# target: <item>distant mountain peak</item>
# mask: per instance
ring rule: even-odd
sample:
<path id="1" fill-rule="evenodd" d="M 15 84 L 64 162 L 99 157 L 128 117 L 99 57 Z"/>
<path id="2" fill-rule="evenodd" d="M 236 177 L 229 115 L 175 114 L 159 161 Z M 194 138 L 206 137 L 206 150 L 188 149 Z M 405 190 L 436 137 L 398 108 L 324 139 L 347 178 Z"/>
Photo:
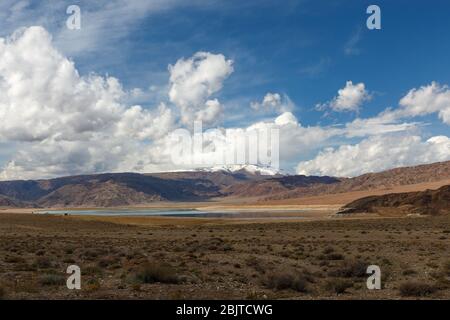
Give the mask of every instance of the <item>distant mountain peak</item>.
<path id="1" fill-rule="evenodd" d="M 195 171 L 214 172 L 220 172 L 220 171 L 224 172 L 235 173 L 244 171 L 249 174 L 257 175 L 272 176 L 287 175 L 280 170 L 269 166 L 263 166 L 248 164 L 244 165 L 226 165 L 216 166 L 208 168 L 200 168 Z"/>

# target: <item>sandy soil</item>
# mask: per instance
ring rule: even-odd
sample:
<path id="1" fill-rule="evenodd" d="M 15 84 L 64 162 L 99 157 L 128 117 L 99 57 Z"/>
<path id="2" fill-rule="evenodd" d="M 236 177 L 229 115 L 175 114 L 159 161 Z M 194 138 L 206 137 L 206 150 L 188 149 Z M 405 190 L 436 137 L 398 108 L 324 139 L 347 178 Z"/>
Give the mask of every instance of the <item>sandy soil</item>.
<path id="1" fill-rule="evenodd" d="M 1 212 L 0 217 L 0 298 L 13 299 L 31 298 L 96 299 L 218 299 L 279 299 L 394 299 L 427 298 L 439 299 L 450 298 L 450 216 L 412 218 L 370 218 L 366 217 L 334 218 L 326 215 L 315 221 L 263 221 L 259 220 L 162 218 L 47 216 Z M 82 291 L 70 291 L 65 287 L 66 269 L 71 264 L 80 265 L 82 272 Z M 365 270 L 369 264 L 379 265 L 382 271 L 382 290 L 368 290 L 365 285 L 367 277 Z"/>

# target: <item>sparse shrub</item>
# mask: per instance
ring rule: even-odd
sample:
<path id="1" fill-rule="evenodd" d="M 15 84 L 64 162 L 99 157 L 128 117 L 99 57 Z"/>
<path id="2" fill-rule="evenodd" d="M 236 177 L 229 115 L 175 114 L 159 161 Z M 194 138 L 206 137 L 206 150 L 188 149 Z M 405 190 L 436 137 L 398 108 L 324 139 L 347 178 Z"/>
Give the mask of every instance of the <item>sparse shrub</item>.
<path id="1" fill-rule="evenodd" d="M 400 285 L 400 294 L 403 296 L 412 296 L 416 297 L 427 296 L 435 292 L 436 288 L 433 286 L 427 283 L 420 282 L 414 281 L 409 281 L 411 282 L 406 282 Z"/>
<path id="2" fill-rule="evenodd" d="M 98 266 L 102 268 L 106 268 L 111 266 L 115 264 L 119 261 L 119 259 L 111 256 L 110 256 L 103 258 L 99 260 L 98 265 Z"/>
<path id="3" fill-rule="evenodd" d="M 6 256 L 4 259 L 5 262 L 8 263 L 24 263 L 26 262 L 25 259 L 19 256 L 13 255 L 9 256 Z"/>
<path id="4" fill-rule="evenodd" d="M 225 243 L 222 247 L 222 250 L 225 251 L 231 251 L 233 250 L 233 246 L 229 244 Z"/>
<path id="5" fill-rule="evenodd" d="M 86 290 L 91 291 L 95 291 L 99 290 L 101 286 L 99 280 L 95 278 L 91 279 L 89 279 L 86 283 Z"/>
<path id="6" fill-rule="evenodd" d="M 51 268 L 52 264 L 49 258 L 41 256 L 35 260 L 35 264 L 38 268 L 43 269 Z"/>
<path id="7" fill-rule="evenodd" d="M 450 260 L 446 262 L 443 267 L 443 271 L 445 276 L 450 277 Z"/>
<path id="8" fill-rule="evenodd" d="M 82 255 L 85 259 L 90 260 L 94 260 L 100 256 L 107 254 L 107 250 L 100 248 L 96 248 L 98 249 L 89 249 L 85 251 Z"/>
<path id="9" fill-rule="evenodd" d="M 282 271 L 284 272 L 273 272 L 264 279 L 263 283 L 267 288 L 277 290 L 284 290 L 289 289 L 294 290 L 300 292 L 308 292 L 308 281 L 302 276 L 293 272 Z"/>
<path id="10" fill-rule="evenodd" d="M 34 265 L 30 265 L 26 263 L 18 263 L 14 265 L 13 270 L 18 271 L 36 271 L 36 267 Z"/>
<path id="11" fill-rule="evenodd" d="M 86 275 L 101 275 L 103 272 L 103 270 L 99 267 L 95 265 L 89 265 L 83 268 L 82 269 L 82 273 Z"/>
<path id="12" fill-rule="evenodd" d="M 39 250 L 35 253 L 37 256 L 41 256 L 45 255 L 45 251 L 43 250 Z"/>
<path id="13" fill-rule="evenodd" d="M 336 250 L 332 247 L 328 247 L 323 250 L 323 254 L 330 254 L 334 252 Z"/>
<path id="14" fill-rule="evenodd" d="M 134 275 L 135 279 L 138 283 L 156 283 L 156 282 L 172 284 L 176 284 L 180 282 L 180 279 L 177 274 L 175 269 L 170 266 L 171 265 L 156 263 L 147 263 L 142 266 L 139 269 Z"/>
<path id="15" fill-rule="evenodd" d="M 39 283 L 44 286 L 53 286 L 64 285 L 65 283 L 65 277 L 61 275 L 57 274 L 45 274 L 40 278 Z"/>
<path id="16" fill-rule="evenodd" d="M 410 275 L 417 274 L 417 272 L 415 270 L 411 269 L 407 269 L 403 271 L 402 274 L 406 276 Z"/>
<path id="17" fill-rule="evenodd" d="M 342 294 L 346 292 L 349 288 L 353 287 L 353 283 L 350 281 L 345 279 L 341 279 L 337 278 L 338 279 L 333 279 L 328 281 L 325 286 L 326 290 L 333 292 L 337 294 Z"/>
<path id="18" fill-rule="evenodd" d="M 345 257 L 341 254 L 337 253 L 329 253 L 331 254 L 321 255 L 317 258 L 320 260 L 326 260 L 330 261 L 339 260 L 343 260 L 344 258 Z"/>
<path id="19" fill-rule="evenodd" d="M 250 267 L 253 267 L 255 270 L 256 271 L 262 274 L 265 274 L 266 272 L 266 271 L 263 265 L 263 261 L 258 258 L 254 256 L 249 256 L 245 261 L 246 265 Z"/>
<path id="20" fill-rule="evenodd" d="M 334 270 L 330 272 L 330 276 L 337 277 L 349 278 L 356 277 L 364 277 L 366 276 L 367 264 L 361 261 L 357 260 L 352 260 L 350 261 L 346 260 L 341 266 Z"/>

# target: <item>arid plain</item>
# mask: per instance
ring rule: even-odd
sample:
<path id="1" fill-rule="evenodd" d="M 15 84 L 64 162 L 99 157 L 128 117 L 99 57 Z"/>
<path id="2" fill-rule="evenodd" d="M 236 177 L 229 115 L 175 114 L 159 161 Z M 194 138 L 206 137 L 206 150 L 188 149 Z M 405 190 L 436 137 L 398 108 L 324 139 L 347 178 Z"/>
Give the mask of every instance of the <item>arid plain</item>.
<path id="1" fill-rule="evenodd" d="M 0 292 L 2 298 L 9 299 L 203 299 L 398 299 L 424 298 L 450 299 L 450 216 L 408 217 L 365 215 L 335 216 L 338 205 L 322 206 L 306 212 L 298 212 L 304 205 L 271 205 L 279 210 L 271 213 L 267 206 L 233 205 L 243 209 L 244 215 L 239 218 L 218 219 L 200 218 L 66 216 L 36 215 L 25 209 L 5 209 L 0 212 Z M 80 266 L 82 273 L 82 289 L 73 291 L 66 288 L 66 268 L 73 264 Z M 382 274 L 382 290 L 368 290 L 366 268 L 374 264 L 380 266 Z M 215 204 L 216 209 L 231 208 L 231 203 Z M 203 203 L 199 207 L 215 207 L 210 203 Z M 276 219 L 277 215 L 286 219 Z"/>
<path id="2" fill-rule="evenodd" d="M 0 298 L 5 299 L 444 299 L 450 298 L 450 162 L 399 169 L 347 179 L 335 179 L 299 176 L 262 179 L 258 176 L 236 181 L 237 175 L 184 173 L 166 175 L 163 180 L 135 175 L 73 177 L 57 180 L 29 182 L 6 182 L 2 184 L 4 208 L 0 208 Z M 119 201 L 128 209 L 193 209 L 220 214 L 215 217 L 113 216 L 71 215 L 78 208 L 103 210 L 109 207 L 94 204 L 115 204 Z M 126 205 L 130 199 L 137 202 L 166 197 L 182 197 L 176 192 L 179 187 L 195 197 L 209 195 L 207 200 L 152 201 L 146 204 Z M 71 264 L 81 267 L 81 290 L 69 290 L 66 285 L 66 270 Z M 381 270 L 381 290 L 369 290 L 366 285 L 369 265 L 378 265 Z M 53 204 L 49 209 L 62 209 L 70 215 L 37 214 L 46 210 L 45 203 Z M 29 203 L 30 190 L 37 201 Z M 161 184 L 167 189 L 157 189 Z"/>

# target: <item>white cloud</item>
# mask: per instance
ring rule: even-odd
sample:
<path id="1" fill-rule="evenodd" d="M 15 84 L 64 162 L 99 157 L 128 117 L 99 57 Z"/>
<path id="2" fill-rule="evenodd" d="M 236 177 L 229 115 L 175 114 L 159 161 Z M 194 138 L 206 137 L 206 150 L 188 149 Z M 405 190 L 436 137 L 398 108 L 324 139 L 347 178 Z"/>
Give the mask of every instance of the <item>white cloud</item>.
<path id="1" fill-rule="evenodd" d="M 206 52 L 198 52 L 192 58 L 178 60 L 174 65 L 169 65 L 170 79 L 170 86 L 169 95 L 170 101 L 180 108 L 183 123 L 192 125 L 194 119 L 194 115 L 197 114 L 197 120 L 201 120 L 211 122 L 220 112 L 221 108 L 218 100 L 208 100 L 212 95 L 222 89 L 224 80 L 233 72 L 233 60 L 228 60 L 221 54 L 214 54 Z"/>
<path id="2" fill-rule="evenodd" d="M 0 179 L 43 178 L 75 174 L 124 171 L 149 172 L 187 168 L 174 166 L 170 158 L 173 142 L 168 138 L 171 131 L 183 124 L 193 125 L 190 121 L 201 120 L 206 124 L 216 122 L 223 114 L 223 105 L 214 96 L 222 89 L 224 82 L 233 71 L 233 62 L 222 55 L 200 52 L 189 58 L 184 58 L 169 66 L 170 78 L 168 89 L 170 103 L 156 103 L 153 110 L 126 103 L 133 99 L 145 99 L 146 92 L 132 91 L 126 93 L 118 79 L 94 74 L 80 75 L 73 62 L 56 50 L 48 32 L 43 27 L 30 27 L 17 32 L 9 38 L 0 38 L 0 145 L 10 147 L 10 153 L 1 152 L 3 157 L 8 156 L 10 161 L 0 171 Z M 350 123 L 336 127 L 303 126 L 291 111 L 293 106 L 288 97 L 275 93 L 268 93 L 260 103 L 261 107 L 275 110 L 280 114 L 272 119 L 251 124 L 243 128 L 218 128 L 219 131 L 239 132 L 275 128 L 280 129 L 280 159 L 292 166 L 301 159 L 308 159 L 325 146 L 333 146 L 349 138 L 364 138 L 384 133 L 406 131 L 415 127 L 415 123 L 401 123 L 398 116 L 391 110 L 369 119 L 357 119 Z M 441 87 L 431 90 L 435 97 L 431 99 L 418 99 L 418 89 L 402 105 L 402 110 L 407 110 L 418 101 L 432 102 L 434 112 L 439 112 L 446 103 L 448 89 Z M 431 149 L 420 149 L 424 154 L 421 159 L 425 161 L 432 151 L 436 157 L 445 157 L 445 136 L 425 143 L 442 147 Z M 207 145 L 221 149 L 227 154 L 231 148 L 217 132 L 208 133 Z M 318 171 L 317 158 L 311 161 L 310 171 Z M 333 171 L 332 158 L 328 167 L 324 164 L 324 172 Z M 337 97 L 335 102 L 345 105 L 346 99 Z M 358 99 L 348 99 L 352 105 L 357 104 Z M 343 91 L 338 96 L 353 96 Z M 349 170 L 359 167 L 354 164 Z M 181 117 L 178 122 L 178 109 Z M 407 111 L 413 115 L 418 112 Z M 375 166 L 360 169 L 370 169 Z"/>
<path id="3" fill-rule="evenodd" d="M 291 111 L 294 109 L 294 104 L 287 95 L 282 96 L 278 93 L 272 93 L 268 92 L 263 98 L 262 102 L 258 102 L 254 101 L 250 105 L 253 110 L 260 111 L 269 112 L 274 111 L 280 113 Z"/>
<path id="4" fill-rule="evenodd" d="M 126 95 L 117 79 L 92 74 L 84 77 L 79 75 L 73 63 L 62 55 L 53 47 L 50 35 L 42 27 L 31 27 L 17 32 L 8 39 L 0 38 L 0 117 L 0 141 L 17 143 L 18 151 L 0 174 L 0 178 L 7 179 L 33 177 L 45 177 L 66 174 L 106 171 L 115 171 L 125 154 L 132 147 L 138 149 L 150 140 L 162 138 L 172 128 L 174 120 L 170 109 L 162 105 L 153 112 L 138 106 L 128 107 L 122 104 L 122 100 Z"/>
<path id="5" fill-rule="evenodd" d="M 30 1 L 26 0 L 1 0 L 0 5 L 0 29 L 6 33 L 10 33 L 19 27 L 37 25 L 43 26 L 54 34 L 56 47 L 71 56 L 79 56 L 97 52 L 114 51 L 117 55 L 116 44 L 125 37 L 148 16 L 176 8 L 185 4 L 181 0 L 99 0 L 95 1 L 83 0 L 76 1 L 64 0 L 59 1 L 49 0 Z M 81 29 L 74 31 L 67 28 L 65 22 L 69 16 L 66 12 L 67 7 L 74 4 L 81 7 Z M 194 6 L 200 5 L 201 1 L 193 0 L 190 4 Z"/>
<path id="6" fill-rule="evenodd" d="M 324 104 L 319 104 L 315 107 L 319 110 L 323 110 L 329 107 L 335 112 L 339 112 L 358 111 L 363 102 L 370 100 L 371 98 L 370 94 L 367 91 L 364 83 L 353 84 L 353 81 L 347 81 L 346 86 L 338 91 L 338 95 L 328 102 Z"/>
<path id="7" fill-rule="evenodd" d="M 307 161 L 300 162 L 297 167 L 298 174 L 315 175 L 323 175 L 347 177 L 355 176 L 369 172 L 377 172 L 396 167 L 450 160 L 450 138 L 445 136 L 437 136 L 424 141 L 420 136 L 400 135 L 382 135 L 370 137 L 354 145 L 342 145 L 337 148 L 328 148 L 319 153 L 314 159 Z"/>
<path id="8" fill-rule="evenodd" d="M 277 117 L 274 122 L 275 122 L 276 125 L 280 125 L 281 126 L 290 124 L 291 125 L 298 125 L 298 121 L 296 117 L 290 112 L 284 112 L 284 113 Z"/>
<path id="9" fill-rule="evenodd" d="M 358 118 L 350 122 L 345 124 L 345 135 L 347 138 L 364 137 L 372 135 L 378 135 L 390 133 L 400 132 L 410 130 L 417 128 L 418 124 L 409 122 L 401 122 L 390 116 L 389 112 L 387 113 L 383 112 L 375 117 L 362 119 Z"/>
<path id="10" fill-rule="evenodd" d="M 197 121 L 201 121 L 206 124 L 211 124 L 217 122 L 218 122 L 220 116 L 221 116 L 223 109 L 223 107 L 217 99 L 212 99 L 214 100 L 209 100 L 205 102 L 204 108 L 202 108 L 198 111 L 195 114 L 195 120 Z"/>
<path id="11" fill-rule="evenodd" d="M 450 125 L 450 89 L 447 85 L 442 86 L 435 82 L 433 82 L 429 85 L 420 87 L 419 89 L 413 89 L 409 91 L 407 95 L 400 100 L 401 109 L 398 110 L 393 114 L 398 117 L 408 117 L 423 116 L 428 114 L 437 113 L 440 119 L 445 123 Z"/>

